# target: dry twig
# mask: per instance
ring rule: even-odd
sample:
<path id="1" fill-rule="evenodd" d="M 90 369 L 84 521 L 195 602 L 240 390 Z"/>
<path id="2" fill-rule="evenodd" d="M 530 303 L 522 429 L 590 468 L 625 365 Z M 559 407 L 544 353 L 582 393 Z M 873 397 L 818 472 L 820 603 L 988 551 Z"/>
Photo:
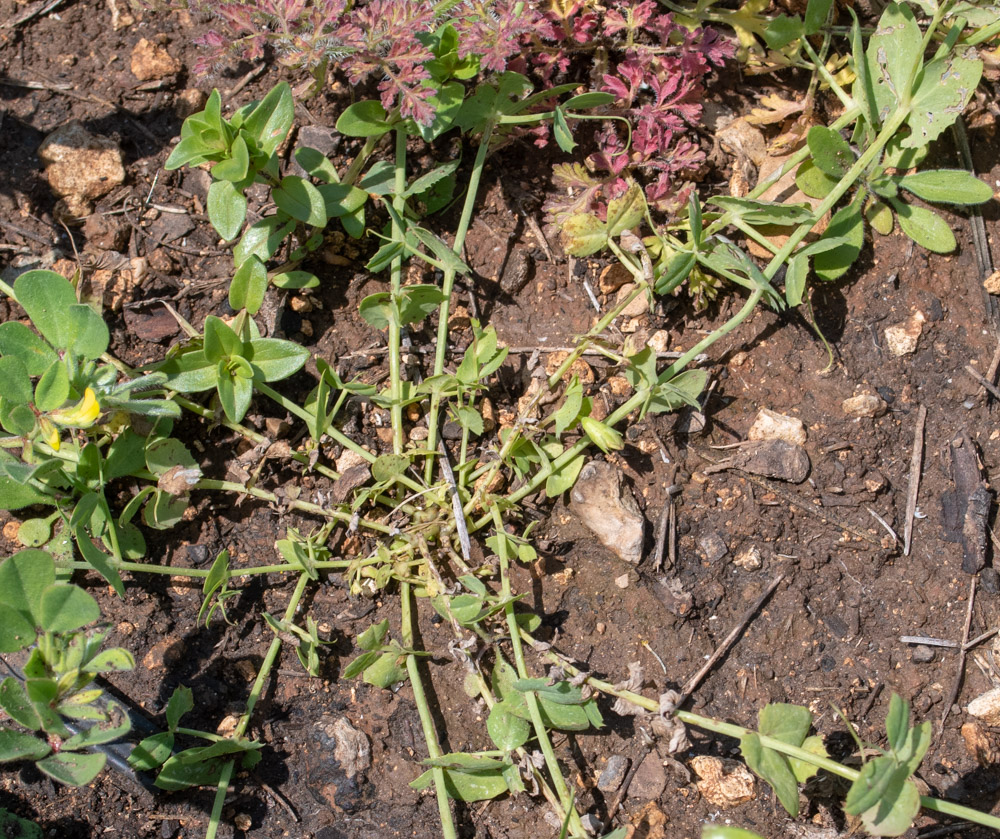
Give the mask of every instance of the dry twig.
<path id="1" fill-rule="evenodd" d="M 920 405 L 918 411 L 911 458 L 904 535 L 904 541 L 903 556 L 909 556 L 910 552 L 913 523 L 916 510 L 922 464 L 923 440 L 927 411 L 926 406 Z"/>
<path id="2" fill-rule="evenodd" d="M 939 734 L 943 729 L 952 707 L 958 697 L 963 679 L 969 639 L 969 633 L 971 625 L 976 590 L 977 578 L 971 576 L 966 618 L 963 632 L 962 645 L 959 651 L 959 661 L 953 686 L 948 699 L 944 706 L 939 725 Z"/>

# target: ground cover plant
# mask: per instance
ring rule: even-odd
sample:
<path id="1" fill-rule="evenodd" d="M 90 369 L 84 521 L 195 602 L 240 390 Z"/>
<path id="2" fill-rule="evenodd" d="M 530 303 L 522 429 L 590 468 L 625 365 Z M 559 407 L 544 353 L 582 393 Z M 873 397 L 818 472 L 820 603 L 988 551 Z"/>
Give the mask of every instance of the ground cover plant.
<path id="1" fill-rule="evenodd" d="M 828 758 L 809 709 L 780 702 L 762 708 L 756 732 L 676 708 L 666 694 L 655 700 L 581 672 L 534 637 L 541 623 L 512 590 L 512 567 L 539 555 L 518 506 L 537 493 L 554 500 L 571 490 L 589 457 L 622 450 L 628 424 L 686 407 L 699 409 L 709 377 L 694 361 L 765 305 L 778 312 L 808 302 L 811 287 L 841 278 L 862 253 L 867 226 L 886 236 L 896 224 L 922 248 L 948 253 L 957 243 L 944 218 L 905 196 L 936 204 L 981 205 L 993 192 L 969 171 L 919 168 L 931 144 L 957 120 L 975 92 L 983 66 L 974 48 L 997 32 L 970 22 L 968 4 L 888 5 L 872 30 L 853 17 L 836 40 L 849 74 L 830 72 L 832 3 L 812 0 L 801 17 L 753 18 L 751 33 L 812 77 L 844 106 L 831 125 L 814 124 L 772 181 L 790 171 L 813 204 L 763 200 L 769 181 L 740 196 L 709 194 L 688 180 L 704 155 L 683 135 L 700 118 L 699 98 L 708 73 L 736 52 L 716 32 L 677 21 L 733 23 L 732 16 L 710 7 L 676 8 L 676 21 L 647 1 L 621 12 L 565 6 L 408 4 L 217 6 L 245 57 L 272 55 L 312 73 L 308 86 L 276 85 L 259 100 L 237 108 L 213 90 L 202 110 L 186 118 L 164 168 L 211 166 L 205 214 L 220 238 L 233 244 L 227 299 L 235 317 L 207 316 L 199 327 L 176 315 L 187 336 L 159 360 L 135 369 L 108 355 L 109 333 L 101 316 L 79 300 L 72 281 L 49 271 L 28 272 L 2 288 L 32 322 L 0 324 L 0 423 L 4 428 L 0 504 L 11 511 L 47 504 L 54 512 L 22 522 L 17 536 L 28 549 L 3 562 L 0 573 L 29 581 L 5 597 L 19 618 L 5 627 L 5 652 L 33 647 L 23 682 L 5 679 L 0 704 L 18 724 L 51 740 L 5 730 L 4 758 L 29 758 L 58 780 L 85 784 L 104 766 L 104 753 L 78 754 L 124 734 L 128 725 L 70 730 L 63 716 L 109 722 L 117 712 L 95 708 L 94 674 L 134 663 L 122 650 L 98 651 L 103 636 L 78 631 L 99 616 L 89 595 L 64 580 L 76 569 L 93 569 L 124 597 L 122 573 L 186 576 L 202 580 L 201 620 L 223 619 L 239 579 L 277 574 L 295 581 L 282 617 L 263 616 L 273 636 L 233 732 L 225 736 L 178 725 L 195 704 L 189 689 L 177 688 L 166 706 L 167 730 L 141 740 L 129 761 L 167 791 L 211 784 L 217 791 L 205 836 L 217 835 L 233 773 L 256 766 L 263 745 L 246 734 L 284 644 L 314 676 L 326 654 L 316 618 L 299 608 L 332 571 L 354 596 L 398 598 L 398 620 L 375 622 L 357 637 L 357 653 L 340 674 L 386 690 L 409 684 L 429 757 L 413 788 L 434 790 L 444 837 L 458 836 L 454 805 L 516 794 L 544 797 L 568 837 L 626 835 L 585 817 L 553 744 L 558 733 L 601 729 L 605 694 L 650 714 L 675 755 L 687 749 L 686 724 L 738 739 L 743 758 L 794 818 L 799 811 L 799 786 L 820 770 L 852 781 L 842 808 L 874 835 L 902 835 L 922 807 L 997 828 L 997 818 L 919 792 L 913 778 L 930 743 L 929 724 L 911 726 L 909 704 L 893 695 L 883 750 L 858 741 L 861 771 Z M 544 207 L 566 253 L 579 258 L 609 252 L 632 278 L 633 289 L 597 318 L 493 442 L 484 401 L 508 355 L 492 326 L 472 320 L 469 346 L 456 358 L 449 330 L 456 280 L 473 273 L 463 256 L 490 153 L 513 136 L 554 143 L 567 154 L 588 142 L 596 149 L 584 163 L 558 165 L 552 177 L 565 191 Z M 290 340 L 262 336 L 256 319 L 270 294 L 320 286 L 315 259 L 331 233 L 378 242 L 365 268 L 388 275 L 388 288 L 360 300 L 359 317 L 386 336 L 387 374 L 383 387 L 341 378 L 334 363 L 318 358 L 307 398 L 296 402 L 281 387 L 310 361 L 310 351 Z M 245 480 L 207 478 L 187 446 L 171 434 L 183 413 L 226 428 L 254 446 L 266 440 L 245 423 L 255 399 L 266 400 L 299 422 L 301 446 L 280 456 L 334 482 L 345 479 L 323 453 L 333 443 L 357 455 L 366 477 L 339 503 L 316 503 Z M 289 528 L 275 546 L 280 562 L 236 569 L 223 551 L 208 570 L 167 567 L 149 560 L 141 528 L 168 529 L 181 521 L 193 492 L 264 500 L 313 518 L 315 529 Z M 654 351 L 615 339 L 610 327 L 635 300 L 729 288 L 744 289 L 737 311 L 664 366 Z M 418 617 L 431 609 L 454 635 L 451 654 L 466 669 L 465 690 L 484 711 L 491 749 L 445 752 L 427 692 Z M 320 92 L 334 70 L 356 84 L 376 78 L 379 96 L 346 106 L 335 127 L 358 151 L 341 171 L 324 153 L 304 145 L 285 155 L 297 103 Z M 585 353 L 597 350 L 619 368 L 632 393 L 600 415 L 574 369 Z M 342 427 L 348 405 L 361 399 L 385 412 L 390 433 L 382 453 L 365 446 Z M 435 337 L 431 364 L 415 376 L 403 363 L 408 337 L 428 322 Z M 430 165 L 416 151 L 451 137 L 475 157 Z M 601 79 L 564 81 L 578 56 L 605 56 Z M 249 190 L 265 191 L 265 215 L 250 216 Z M 129 500 L 113 509 L 108 488 L 128 484 Z M 762 268 L 748 252 L 748 240 L 771 254 Z M 529 665 L 531 651 L 555 667 L 546 673 Z M 177 750 L 178 736 L 209 743 Z M 229 46 L 231 38 L 209 34 L 208 45 Z M 449 446 L 442 433 L 447 422 L 459 429 Z"/>

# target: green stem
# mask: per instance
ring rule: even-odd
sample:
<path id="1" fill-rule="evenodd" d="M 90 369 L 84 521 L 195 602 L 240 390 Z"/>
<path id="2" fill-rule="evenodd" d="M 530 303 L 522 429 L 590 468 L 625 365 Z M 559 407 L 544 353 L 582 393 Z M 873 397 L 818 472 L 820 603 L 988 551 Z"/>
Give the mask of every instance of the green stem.
<path id="1" fill-rule="evenodd" d="M 393 436 L 393 452 L 398 455 L 403 452 L 403 423 L 402 400 L 401 359 L 401 326 L 397 317 L 392 317 L 388 329 L 388 355 L 390 379 L 391 409 L 391 424 Z M 402 218 L 405 208 L 405 201 L 403 197 L 406 187 L 406 151 L 407 133 L 403 124 L 396 128 L 396 141 L 393 198 L 392 205 L 396 212 L 392 220 L 392 241 L 403 242 L 405 234 L 397 220 Z M 402 256 L 397 256 L 392 262 L 390 268 L 390 291 L 394 302 L 399 299 L 402 274 Z"/>
<path id="2" fill-rule="evenodd" d="M 243 737 L 249 725 L 253 711 L 280 651 L 282 641 L 276 636 L 271 642 L 248 698 L 245 712 L 241 717 L 233 733 L 234 738 Z M 215 839 L 221 817 L 223 807 L 235 765 L 235 760 L 231 760 L 222 767 L 205 839 Z M 308 574 L 302 573 L 291 596 L 284 617 L 285 622 L 292 620 L 309 580 Z"/>
<path id="3" fill-rule="evenodd" d="M 470 225 L 494 126 L 494 122 L 488 121 L 484 129 L 468 184 L 464 203 L 452 248 L 453 252 L 460 257 Z M 440 308 L 435 350 L 434 375 L 439 375 L 443 372 L 447 353 L 450 305 L 456 274 L 454 267 L 444 271 L 442 282 L 442 303 Z M 440 392 L 435 390 L 432 394 L 428 418 L 428 430 L 427 451 L 436 452 L 439 421 Z M 425 464 L 425 482 L 429 484 L 433 481 L 434 455 L 428 455 Z"/>
<path id="4" fill-rule="evenodd" d="M 417 656 L 410 654 L 406 654 L 406 667 L 429 756 L 432 759 L 440 758 L 442 753 L 434 723 L 423 687 Z M 433 766 L 432 773 L 444 839 L 457 839 L 457 834 L 451 812 L 443 768 Z M 413 598 L 410 583 L 403 581 L 400 587 L 401 609 L 401 628 L 402 646 L 407 649 L 415 649 L 415 621 L 413 611 Z"/>
<path id="5" fill-rule="evenodd" d="M 773 738 L 758 734 L 763 746 L 818 767 L 853 782 L 860 773 L 833 760 Z M 920 799 L 922 808 L 1000 830 L 1000 818 L 953 802 L 922 795 Z M 746 728 L 689 712 L 678 710 L 675 715 L 683 723 L 739 740 L 752 731 Z M 659 713 L 658 701 L 630 691 L 615 688 L 611 683 L 592 677 L 587 677 L 585 682 L 596 690 L 625 700 L 652 713 Z M 560 655 L 550 650 L 542 652 L 542 657 L 560 666 L 571 676 L 581 675 L 581 671 Z M 532 645 L 535 640 L 521 628 L 520 635 Z"/>
<path id="6" fill-rule="evenodd" d="M 368 137 L 361 150 L 345 172 L 341 180 L 342 184 L 353 186 L 359 177 L 368 160 L 375 148 L 378 137 Z"/>
<path id="7" fill-rule="evenodd" d="M 570 834 L 575 837 L 588 836 L 573 803 L 573 795 L 567 786 L 542 717 L 537 697 L 533 690 L 523 693 L 536 738 L 545 760 L 553 787 L 558 797 L 563 812 L 558 814 L 560 820 L 565 820 L 567 813 Z M 501 597 L 506 603 L 504 610 L 509 632 L 515 665 L 520 679 L 529 679 L 511 594 L 509 559 L 507 555 L 507 540 L 501 535 L 506 533 L 499 507 L 494 503 L 491 507 L 491 517 L 498 536 L 498 547 L 501 581 Z"/>
<path id="8" fill-rule="evenodd" d="M 348 524 L 354 520 L 354 514 L 295 499 L 283 498 L 279 499 L 274 493 L 255 487 L 249 487 L 236 482 L 208 479 L 202 479 L 192 488 L 196 490 L 206 490 L 225 491 L 245 494 L 280 506 L 284 504 L 293 509 L 330 519 L 337 520 Z M 393 529 L 387 525 L 365 519 L 358 519 L 359 524 L 373 530 L 389 535 Z"/>

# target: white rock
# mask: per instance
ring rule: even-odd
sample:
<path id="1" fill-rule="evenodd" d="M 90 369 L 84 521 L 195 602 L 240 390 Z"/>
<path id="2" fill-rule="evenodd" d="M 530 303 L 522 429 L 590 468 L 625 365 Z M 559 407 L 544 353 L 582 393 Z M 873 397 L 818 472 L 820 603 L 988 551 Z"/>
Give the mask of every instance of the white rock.
<path id="1" fill-rule="evenodd" d="M 625 573 L 616 578 L 615 579 L 615 584 L 618 588 L 623 589 L 628 588 L 629 584 L 629 577 L 628 573 Z"/>
<path id="2" fill-rule="evenodd" d="M 967 708 L 969 714 L 982 720 L 988 725 L 995 726 L 1000 725 L 1000 687 L 996 687 L 982 694 L 970 702 Z"/>
<path id="3" fill-rule="evenodd" d="M 891 353 L 897 357 L 913 353 L 917 348 L 923 325 L 926 319 L 922 312 L 918 310 L 911 315 L 906 321 L 886 328 L 884 332 L 887 346 Z"/>
<path id="4" fill-rule="evenodd" d="M 341 455 L 336 459 L 335 464 L 337 471 L 342 474 L 347 472 L 350 468 L 361 465 L 366 465 L 368 461 L 351 449 L 344 449 Z"/>
<path id="5" fill-rule="evenodd" d="M 751 545 L 738 553 L 732 562 L 737 566 L 748 572 L 758 570 L 763 566 L 761 550 L 755 545 Z"/>
<path id="6" fill-rule="evenodd" d="M 91 134 L 79 122 L 73 121 L 61 127 L 47 137 L 39 147 L 38 154 L 45 167 L 50 187 L 55 194 L 63 199 L 68 216 L 79 218 L 89 214 L 93 201 L 105 195 L 123 182 L 125 175 L 121 152 L 114 142 L 109 139 Z"/>
<path id="7" fill-rule="evenodd" d="M 609 463 L 592 461 L 584 466 L 571 493 L 570 508 L 607 548 L 627 562 L 637 565 L 642 559 L 645 521 L 630 490 L 624 484 L 624 476 L 619 468 Z"/>
<path id="8" fill-rule="evenodd" d="M 635 318 L 641 316 L 649 311 L 649 302 L 647 294 L 640 294 L 626 306 L 621 313 L 621 316 L 628 318 Z M 615 301 L 616 306 L 621 303 L 634 291 L 636 287 L 635 283 L 629 283 L 619 288 Z"/>
<path id="9" fill-rule="evenodd" d="M 851 417 L 858 418 L 875 417 L 883 415 L 888 409 L 887 403 L 879 396 L 875 394 L 865 393 L 843 400 L 842 409 L 845 414 Z"/>
<path id="10" fill-rule="evenodd" d="M 748 439 L 756 441 L 778 439 L 801 446 L 806 443 L 806 432 L 802 420 L 762 408 L 759 412 L 748 433 Z"/>

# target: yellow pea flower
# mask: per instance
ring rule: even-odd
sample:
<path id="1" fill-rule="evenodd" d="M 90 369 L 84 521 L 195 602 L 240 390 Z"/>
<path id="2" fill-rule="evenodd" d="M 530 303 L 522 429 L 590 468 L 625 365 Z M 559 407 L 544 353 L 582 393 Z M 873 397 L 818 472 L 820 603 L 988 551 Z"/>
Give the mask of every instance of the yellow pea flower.
<path id="1" fill-rule="evenodd" d="M 101 414 L 101 408 L 92 389 L 88 387 L 79 403 L 72 407 L 51 412 L 48 417 L 54 422 L 64 427 L 87 428 L 93 425 Z"/>

